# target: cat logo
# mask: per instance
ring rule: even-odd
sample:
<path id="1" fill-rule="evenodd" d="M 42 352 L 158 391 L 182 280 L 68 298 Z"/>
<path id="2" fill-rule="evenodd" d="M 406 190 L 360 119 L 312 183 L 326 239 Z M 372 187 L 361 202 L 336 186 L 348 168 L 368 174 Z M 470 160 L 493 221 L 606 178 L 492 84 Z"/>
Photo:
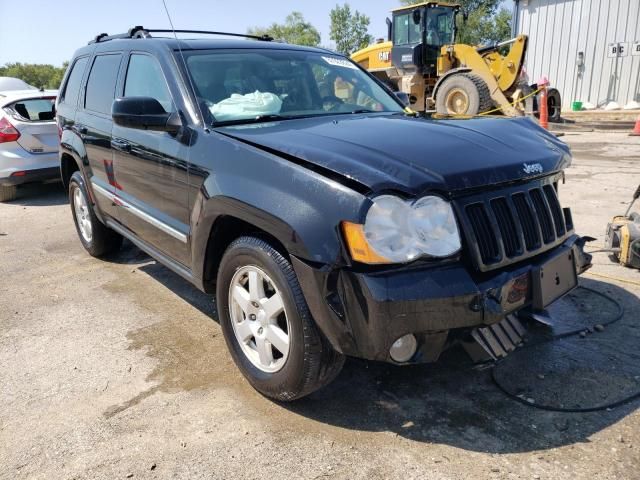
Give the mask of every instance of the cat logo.
<path id="1" fill-rule="evenodd" d="M 379 61 L 384 62 L 388 62 L 390 57 L 390 51 L 382 51 L 378 53 L 378 55 Z"/>

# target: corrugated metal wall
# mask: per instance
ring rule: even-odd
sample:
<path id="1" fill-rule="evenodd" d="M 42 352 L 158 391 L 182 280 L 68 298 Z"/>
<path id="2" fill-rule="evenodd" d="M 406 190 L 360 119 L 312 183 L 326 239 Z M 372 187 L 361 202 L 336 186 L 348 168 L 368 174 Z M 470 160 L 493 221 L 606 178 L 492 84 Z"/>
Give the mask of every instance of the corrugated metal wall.
<path id="1" fill-rule="evenodd" d="M 563 100 L 563 108 L 569 108 L 572 101 L 577 100 L 603 106 L 613 100 L 623 106 L 634 100 L 640 102 L 640 57 L 631 51 L 634 42 L 640 42 L 640 0 L 518 0 L 515 31 L 529 35 L 530 42 L 527 55 L 526 68 L 532 82 L 536 82 L 542 75 L 548 76 L 552 85 L 560 90 Z M 625 41 L 628 45 L 627 56 L 608 58 L 609 45 Z M 579 51 L 584 53 L 584 64 L 581 68 L 578 63 Z"/>

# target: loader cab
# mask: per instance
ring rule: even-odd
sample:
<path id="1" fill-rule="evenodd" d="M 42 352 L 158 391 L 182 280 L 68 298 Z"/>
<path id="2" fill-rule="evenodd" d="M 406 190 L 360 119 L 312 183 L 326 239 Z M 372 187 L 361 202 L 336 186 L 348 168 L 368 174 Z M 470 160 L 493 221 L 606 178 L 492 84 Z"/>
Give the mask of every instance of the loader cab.
<path id="1" fill-rule="evenodd" d="M 408 70 L 413 70 L 426 75 L 435 75 L 437 70 L 437 61 L 443 45 L 455 43 L 456 23 L 456 17 L 460 6 L 440 4 L 433 2 L 428 2 L 413 6 L 394 10 L 391 31 L 391 38 L 393 45 L 391 55 L 392 64 L 399 69 Z"/>

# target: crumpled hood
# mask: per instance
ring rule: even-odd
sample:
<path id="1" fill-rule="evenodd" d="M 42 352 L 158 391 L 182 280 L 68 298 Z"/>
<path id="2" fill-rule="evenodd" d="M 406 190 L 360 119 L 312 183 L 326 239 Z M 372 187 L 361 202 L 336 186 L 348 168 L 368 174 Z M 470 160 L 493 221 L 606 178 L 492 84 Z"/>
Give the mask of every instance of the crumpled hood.
<path id="1" fill-rule="evenodd" d="M 243 141 L 291 156 L 352 179 L 375 191 L 390 189 L 416 194 L 429 190 L 447 192 L 481 187 L 549 174 L 567 168 L 571 159 L 568 146 L 527 118 L 479 118 L 463 120 L 431 120 L 395 114 L 377 114 L 322 117 L 223 127 L 219 132 Z"/>

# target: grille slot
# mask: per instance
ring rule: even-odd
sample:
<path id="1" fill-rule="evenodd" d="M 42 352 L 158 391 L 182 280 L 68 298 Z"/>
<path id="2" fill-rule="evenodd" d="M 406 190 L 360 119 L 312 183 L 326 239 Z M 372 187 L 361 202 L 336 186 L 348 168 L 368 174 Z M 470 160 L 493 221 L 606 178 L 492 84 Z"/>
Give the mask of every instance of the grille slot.
<path id="1" fill-rule="evenodd" d="M 542 193 L 539 189 L 530 190 L 530 195 L 538 218 L 542 233 L 544 243 L 551 243 L 556 238 L 550 213 L 543 198 Z"/>
<path id="2" fill-rule="evenodd" d="M 524 235 L 527 250 L 531 251 L 536 249 L 541 246 L 540 238 L 534 217 L 534 213 L 528 203 L 524 193 L 517 193 L 512 196 Z"/>
<path id="3" fill-rule="evenodd" d="M 554 223 L 557 236 L 559 237 L 563 236 L 566 232 L 565 224 L 564 220 L 564 216 L 557 197 L 556 191 L 551 185 L 547 185 L 543 187 L 543 188 L 548 204 L 550 208 Z"/>
<path id="4" fill-rule="evenodd" d="M 511 258 L 522 253 L 521 244 L 513 215 L 510 209 L 506 198 L 499 198 L 491 201 L 491 206 L 497 221 L 500 232 L 503 240 L 506 256 Z"/>
<path id="5" fill-rule="evenodd" d="M 500 254 L 496 236 L 491 225 L 485 206 L 481 202 L 467 206 L 466 211 L 476 237 L 477 242 L 481 257 L 483 262 L 489 264 L 500 260 Z"/>
<path id="6" fill-rule="evenodd" d="M 532 185 L 510 189 L 493 197 L 488 202 L 483 198 L 473 197 L 466 201 L 461 201 L 461 213 L 463 217 L 464 232 L 470 245 L 477 246 L 477 250 L 472 248 L 472 254 L 479 268 L 484 271 L 517 262 L 543 252 L 562 242 L 573 231 L 573 227 L 570 210 L 562 208 L 553 185 L 542 182 Z"/>

